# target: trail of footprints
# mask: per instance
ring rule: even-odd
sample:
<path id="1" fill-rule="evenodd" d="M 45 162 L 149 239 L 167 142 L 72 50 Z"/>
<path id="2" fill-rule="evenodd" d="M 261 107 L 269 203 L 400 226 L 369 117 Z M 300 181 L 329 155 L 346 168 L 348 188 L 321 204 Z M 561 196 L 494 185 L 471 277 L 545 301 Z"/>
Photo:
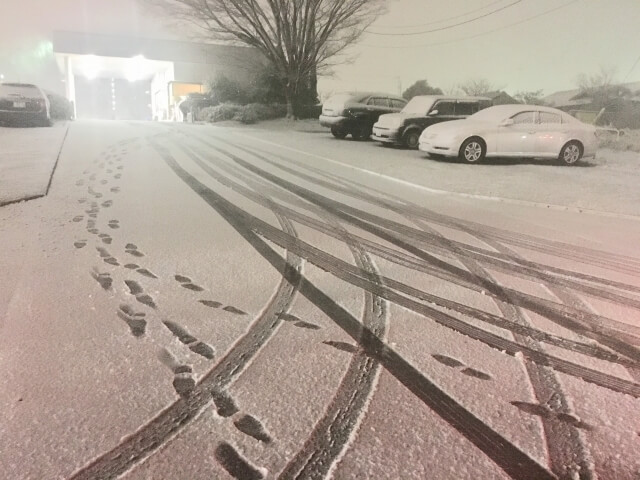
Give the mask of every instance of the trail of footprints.
<path id="1" fill-rule="evenodd" d="M 237 430 L 259 442 L 268 445 L 274 441 L 262 424 L 258 419 L 251 415 L 240 412 L 233 399 L 226 391 L 220 390 L 213 390 L 212 397 L 217 413 L 220 417 L 233 419 L 233 424 Z M 250 479 L 260 480 L 265 477 L 265 473 L 253 465 L 240 453 L 236 447 L 227 442 L 221 442 L 216 448 L 214 455 L 216 459 L 220 464 L 230 475 L 239 480 Z"/>
<path id="2" fill-rule="evenodd" d="M 242 310 L 230 305 L 223 306 L 223 303 L 213 300 L 200 299 L 198 302 L 207 307 L 216 309 L 220 308 L 225 312 L 243 316 L 248 314 Z M 202 292 L 206 290 L 204 288 L 196 284 L 187 276 L 176 274 L 174 278 L 182 288 L 196 292 Z"/>

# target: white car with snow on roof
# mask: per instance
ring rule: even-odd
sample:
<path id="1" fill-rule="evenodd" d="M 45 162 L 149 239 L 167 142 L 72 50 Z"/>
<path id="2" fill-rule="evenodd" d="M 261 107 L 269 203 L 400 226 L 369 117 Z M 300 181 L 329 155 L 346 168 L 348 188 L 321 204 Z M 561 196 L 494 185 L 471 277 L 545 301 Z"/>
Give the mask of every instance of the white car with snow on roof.
<path id="1" fill-rule="evenodd" d="M 487 108 L 465 119 L 437 124 L 429 127 L 423 131 L 419 141 L 419 149 L 434 157 L 457 157 L 466 163 L 477 163 L 488 157 L 544 158 L 557 159 L 561 164 L 572 165 L 576 163 L 582 158 L 595 156 L 597 145 L 596 129 L 591 125 L 586 124 L 560 110 L 548 107 L 517 104 L 519 105 L 500 105 Z"/>

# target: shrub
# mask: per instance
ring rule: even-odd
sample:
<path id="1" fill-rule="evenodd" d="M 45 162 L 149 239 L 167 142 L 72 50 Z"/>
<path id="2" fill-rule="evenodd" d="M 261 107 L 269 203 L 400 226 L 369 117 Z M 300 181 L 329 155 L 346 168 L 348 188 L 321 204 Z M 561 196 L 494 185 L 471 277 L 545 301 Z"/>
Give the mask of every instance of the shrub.
<path id="1" fill-rule="evenodd" d="M 269 105 L 255 103 L 243 106 L 235 104 L 223 104 L 213 107 L 209 107 L 205 108 L 200 111 L 197 119 L 201 121 L 214 122 L 218 122 L 226 120 L 233 120 L 248 124 L 252 124 L 264 120 L 284 117 L 286 114 L 286 106 L 279 104 Z"/>
<path id="2" fill-rule="evenodd" d="M 298 106 L 296 109 L 296 114 L 298 119 L 317 119 L 321 115 L 322 111 L 322 104 L 316 105 L 308 105 Z"/>
<path id="3" fill-rule="evenodd" d="M 231 120 L 242 110 L 242 106 L 235 104 L 229 104 L 225 103 L 217 106 L 202 108 L 196 118 L 201 121 L 214 122 L 218 122 L 227 120 Z"/>
<path id="4" fill-rule="evenodd" d="M 621 151 L 629 151 L 640 152 L 640 131 L 636 130 L 622 130 L 619 135 L 613 132 L 601 131 L 598 132 L 598 142 L 600 148 L 606 148 Z"/>
<path id="5" fill-rule="evenodd" d="M 50 104 L 50 115 L 52 119 L 63 120 L 69 120 L 73 118 L 73 108 L 71 102 L 64 97 L 58 94 L 51 92 L 47 91 L 46 94 L 49 100 Z"/>
<path id="6" fill-rule="evenodd" d="M 232 80 L 222 74 L 220 74 L 210 81 L 208 86 L 211 93 L 212 98 L 219 103 L 230 103 L 243 105 L 249 102 L 249 94 L 246 86 L 240 82 Z"/>

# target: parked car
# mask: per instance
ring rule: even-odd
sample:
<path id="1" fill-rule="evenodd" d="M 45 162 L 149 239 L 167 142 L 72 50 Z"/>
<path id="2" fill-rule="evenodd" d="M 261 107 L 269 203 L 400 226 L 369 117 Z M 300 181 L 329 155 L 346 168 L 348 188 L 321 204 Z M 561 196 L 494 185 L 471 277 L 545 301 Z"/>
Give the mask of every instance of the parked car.
<path id="1" fill-rule="evenodd" d="M 463 120 L 450 122 L 429 127 L 422 133 L 419 143 L 420 150 L 427 152 L 431 156 L 459 157 L 463 162 L 476 163 L 487 157 L 521 157 L 558 159 L 561 164 L 572 165 L 582 158 L 595 156 L 597 146 L 596 127 L 584 123 L 566 113 L 554 108 L 529 105 L 501 105 L 485 109 Z"/>
<path id="2" fill-rule="evenodd" d="M 50 105 L 49 100 L 43 90 L 36 85 L 20 83 L 0 83 L 0 123 L 9 125 L 51 126 Z"/>
<path id="3" fill-rule="evenodd" d="M 360 140 L 368 139 L 371 135 L 373 126 L 381 115 L 400 111 L 408 102 L 401 97 L 384 93 L 361 92 L 337 94 L 325 102 L 319 120 L 322 126 L 330 128 L 334 137 L 342 139 L 351 134 L 353 139 Z"/>
<path id="4" fill-rule="evenodd" d="M 462 119 L 491 105 L 491 99 L 482 97 L 469 97 L 459 98 L 436 95 L 425 95 L 413 97 L 400 113 L 382 115 L 374 126 L 372 139 L 387 145 L 393 145 L 404 146 L 411 149 L 417 149 L 420 135 L 424 129 L 431 125 L 441 122 Z"/>

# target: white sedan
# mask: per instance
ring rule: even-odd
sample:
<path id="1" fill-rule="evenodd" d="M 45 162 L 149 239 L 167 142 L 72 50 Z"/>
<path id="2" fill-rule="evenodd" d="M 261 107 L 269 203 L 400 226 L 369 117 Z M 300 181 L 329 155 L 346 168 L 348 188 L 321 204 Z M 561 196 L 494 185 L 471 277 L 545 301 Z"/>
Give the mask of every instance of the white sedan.
<path id="1" fill-rule="evenodd" d="M 559 110 L 547 107 L 528 105 L 501 105 L 487 108 L 465 119 L 440 123 L 424 129 L 419 141 L 419 149 L 435 157 L 457 157 L 468 163 L 476 163 L 487 157 L 549 158 L 558 160 L 563 164 L 572 166 L 582 158 L 595 156 L 597 145 L 596 129 Z"/>

